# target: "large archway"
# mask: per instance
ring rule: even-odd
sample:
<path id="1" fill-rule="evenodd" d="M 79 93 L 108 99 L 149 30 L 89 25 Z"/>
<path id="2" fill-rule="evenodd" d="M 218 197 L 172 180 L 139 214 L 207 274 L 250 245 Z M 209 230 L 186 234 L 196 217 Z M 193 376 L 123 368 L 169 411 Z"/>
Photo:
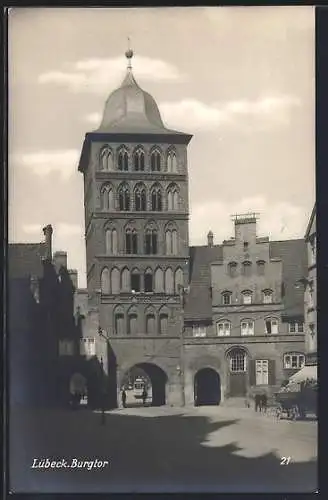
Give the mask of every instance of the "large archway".
<path id="1" fill-rule="evenodd" d="M 146 388 L 147 396 L 146 404 L 153 406 L 161 406 L 166 404 L 166 390 L 167 376 L 165 372 L 155 364 L 149 363 L 138 363 L 130 368 L 123 376 L 120 389 L 124 387 L 127 394 L 127 406 L 138 406 L 142 405 L 142 400 L 135 387 L 135 381 L 141 379 Z"/>
<path id="2" fill-rule="evenodd" d="M 194 398 L 196 406 L 209 405 L 219 405 L 221 398 L 221 389 L 220 376 L 214 369 L 210 368 L 203 368 L 198 371 L 195 376 L 194 381 Z"/>

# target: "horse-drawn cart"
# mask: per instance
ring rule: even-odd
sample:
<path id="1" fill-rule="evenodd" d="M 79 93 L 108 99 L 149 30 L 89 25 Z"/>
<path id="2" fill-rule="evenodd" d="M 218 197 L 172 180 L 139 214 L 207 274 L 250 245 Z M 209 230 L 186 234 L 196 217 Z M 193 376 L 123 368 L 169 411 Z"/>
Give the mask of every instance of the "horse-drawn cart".
<path id="1" fill-rule="evenodd" d="M 281 418 L 285 415 L 292 420 L 299 418 L 304 419 L 309 413 L 312 414 L 317 415 L 317 386 L 312 383 L 304 383 L 300 384 L 283 387 L 279 392 L 274 395 L 277 403 L 278 417 Z"/>

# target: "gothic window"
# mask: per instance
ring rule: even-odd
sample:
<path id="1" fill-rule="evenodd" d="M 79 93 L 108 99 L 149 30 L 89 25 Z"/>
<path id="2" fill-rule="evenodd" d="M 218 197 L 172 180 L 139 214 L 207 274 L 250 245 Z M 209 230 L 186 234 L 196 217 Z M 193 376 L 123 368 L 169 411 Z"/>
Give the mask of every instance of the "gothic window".
<path id="1" fill-rule="evenodd" d="M 229 355 L 230 367 L 230 371 L 233 372 L 246 372 L 246 354 L 244 350 L 239 348 L 236 348 L 231 351 Z"/>
<path id="2" fill-rule="evenodd" d="M 133 336 L 137 335 L 138 331 L 138 317 L 137 312 L 133 306 L 129 311 L 128 314 L 128 334 Z"/>
<path id="3" fill-rule="evenodd" d="M 181 287 L 183 287 L 184 281 L 183 272 L 181 268 L 178 268 L 175 272 L 175 293 L 179 295 Z"/>
<path id="4" fill-rule="evenodd" d="M 128 155 L 127 150 L 123 147 L 119 150 L 118 155 L 118 170 L 123 171 L 128 171 Z"/>
<path id="5" fill-rule="evenodd" d="M 147 312 L 146 317 L 146 333 L 149 335 L 154 335 L 156 332 L 156 319 L 155 314 L 151 312 Z"/>
<path id="6" fill-rule="evenodd" d="M 117 233 L 116 229 L 107 229 L 105 233 L 106 247 L 106 254 L 109 255 L 116 255 L 118 252 L 118 244 Z"/>
<path id="7" fill-rule="evenodd" d="M 176 173 L 177 171 L 177 158 L 176 153 L 174 150 L 170 150 L 168 153 L 167 158 L 167 171 L 171 173 Z"/>
<path id="8" fill-rule="evenodd" d="M 118 269 L 117 268 L 113 268 L 111 272 L 111 288 L 112 294 L 119 294 L 120 292 L 120 273 Z"/>
<path id="9" fill-rule="evenodd" d="M 258 275 L 264 275 L 265 273 L 265 261 L 261 260 L 257 261 L 257 267 Z"/>
<path id="10" fill-rule="evenodd" d="M 244 261 L 242 265 L 243 265 L 243 272 L 244 276 L 249 277 L 251 274 L 251 262 L 247 261 Z"/>
<path id="11" fill-rule="evenodd" d="M 157 230 L 152 223 L 145 229 L 145 254 L 150 255 L 152 255 L 157 254 L 158 250 L 158 235 Z"/>
<path id="12" fill-rule="evenodd" d="M 138 147 L 134 153 L 133 158 L 133 163 L 134 171 L 144 171 L 145 169 L 145 155 L 143 149 L 140 147 Z"/>
<path id="13" fill-rule="evenodd" d="M 168 318 L 169 318 L 167 309 L 165 307 L 161 309 L 159 316 L 159 330 L 160 334 L 166 334 L 168 331 Z"/>
<path id="14" fill-rule="evenodd" d="M 155 292 L 158 293 L 164 293 L 164 276 L 163 271 L 161 268 L 157 268 L 155 272 Z"/>
<path id="15" fill-rule="evenodd" d="M 121 291 L 125 293 L 130 292 L 131 288 L 130 287 L 130 273 L 128 269 L 126 268 L 124 268 L 121 273 Z"/>
<path id="16" fill-rule="evenodd" d="M 153 275 L 152 270 L 148 268 L 145 272 L 144 279 L 144 291 L 147 292 L 153 292 Z"/>
<path id="17" fill-rule="evenodd" d="M 177 232 L 175 228 L 170 224 L 169 224 L 165 232 L 166 255 L 176 255 L 178 252 L 178 241 Z"/>
<path id="18" fill-rule="evenodd" d="M 102 186 L 100 194 L 101 210 L 106 211 L 112 211 L 114 208 L 114 194 L 111 185 L 107 184 L 103 186 Z"/>
<path id="19" fill-rule="evenodd" d="M 129 226 L 127 226 L 125 230 L 125 253 L 128 254 L 137 254 L 138 252 L 138 242 L 137 231 Z"/>
<path id="20" fill-rule="evenodd" d="M 161 153 L 156 149 L 152 151 L 151 156 L 151 171 L 154 172 L 160 172 L 161 168 Z"/>
<path id="21" fill-rule="evenodd" d="M 122 211 L 129 211 L 130 209 L 130 192 L 129 188 L 126 184 L 122 184 L 119 188 L 118 192 L 119 202 L 119 210 Z"/>
<path id="22" fill-rule="evenodd" d="M 100 155 L 100 170 L 107 171 L 112 171 L 113 169 L 113 154 L 111 150 L 108 146 L 106 146 L 101 150 Z"/>
<path id="23" fill-rule="evenodd" d="M 134 198 L 135 210 L 138 211 L 146 211 L 147 209 L 146 187 L 142 184 L 138 184 L 135 189 L 134 192 Z"/>
<path id="24" fill-rule="evenodd" d="M 174 281 L 173 272 L 171 268 L 167 268 L 165 272 L 165 293 L 168 294 L 173 294 L 174 292 Z"/>
<path id="25" fill-rule="evenodd" d="M 122 307 L 121 306 L 117 306 L 114 311 L 114 334 L 116 335 L 123 336 L 125 332 L 125 322 L 124 311 Z"/>
<path id="26" fill-rule="evenodd" d="M 140 274 L 138 270 L 139 269 L 133 269 L 131 273 L 131 288 L 133 292 L 140 292 L 141 288 L 140 279 Z"/>
<path id="27" fill-rule="evenodd" d="M 110 292 L 110 276 L 108 268 L 104 268 L 101 273 L 101 292 L 104 294 L 109 294 Z"/>
<path id="28" fill-rule="evenodd" d="M 167 207 L 169 211 L 177 211 L 179 208 L 179 197 L 178 190 L 177 186 L 174 184 L 169 186 L 167 193 Z"/>
<path id="29" fill-rule="evenodd" d="M 154 211 L 162 211 L 162 196 L 161 187 L 156 185 L 156 186 L 153 187 L 151 191 L 151 210 Z"/>
<path id="30" fill-rule="evenodd" d="M 235 262 L 230 262 L 228 265 L 228 270 L 230 277 L 235 277 L 237 274 L 237 263 Z"/>

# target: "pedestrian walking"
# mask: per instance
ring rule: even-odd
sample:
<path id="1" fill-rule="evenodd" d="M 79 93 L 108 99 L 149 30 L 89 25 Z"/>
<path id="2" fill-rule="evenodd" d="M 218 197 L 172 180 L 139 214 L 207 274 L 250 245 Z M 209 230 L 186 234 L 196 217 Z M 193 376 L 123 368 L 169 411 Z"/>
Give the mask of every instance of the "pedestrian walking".
<path id="1" fill-rule="evenodd" d="M 127 397 L 125 389 L 123 388 L 121 396 L 122 402 L 123 409 L 124 408 L 126 408 L 126 399 Z"/>
<path id="2" fill-rule="evenodd" d="M 256 411 L 261 411 L 261 396 L 258 394 L 256 394 L 254 399 L 255 403 L 255 411 L 258 412 Z"/>

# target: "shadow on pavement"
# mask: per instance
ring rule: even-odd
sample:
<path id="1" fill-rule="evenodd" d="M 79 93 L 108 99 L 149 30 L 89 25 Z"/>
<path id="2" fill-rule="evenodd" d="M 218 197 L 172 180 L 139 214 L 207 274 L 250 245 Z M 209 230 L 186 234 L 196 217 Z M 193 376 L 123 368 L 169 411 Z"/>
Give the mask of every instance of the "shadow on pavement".
<path id="1" fill-rule="evenodd" d="M 271 453 L 256 458 L 246 458 L 235 454 L 239 449 L 233 439 L 233 429 L 231 443 L 220 447 L 205 447 L 210 434 L 237 423 L 236 419 L 214 422 L 202 415 L 164 414 L 159 416 L 125 415 L 124 410 L 103 415 L 106 424 L 101 425 L 101 414 L 88 411 L 54 411 L 28 410 L 23 412 L 12 410 L 10 424 L 10 489 L 15 492 L 77 492 L 207 492 L 314 492 L 317 487 L 317 460 L 280 466 L 280 458 Z M 66 459 L 69 464 L 74 457 L 80 460 L 110 460 L 110 465 L 103 469 L 46 469 L 30 469 L 34 458 L 48 458 L 52 460 Z M 260 434 L 253 439 L 262 439 Z"/>

